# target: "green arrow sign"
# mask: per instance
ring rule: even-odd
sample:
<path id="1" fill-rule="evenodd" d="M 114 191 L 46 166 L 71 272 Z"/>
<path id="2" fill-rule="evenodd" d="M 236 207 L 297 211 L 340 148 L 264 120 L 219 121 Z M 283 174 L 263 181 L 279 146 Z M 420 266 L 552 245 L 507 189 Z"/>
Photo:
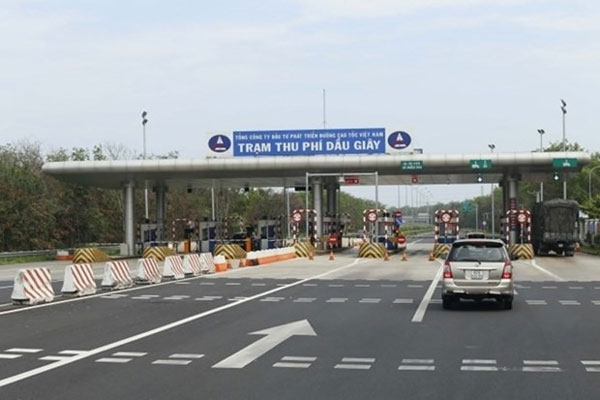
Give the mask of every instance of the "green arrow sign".
<path id="1" fill-rule="evenodd" d="M 411 171 L 422 170 L 423 168 L 423 162 L 419 160 L 420 161 L 402 161 L 401 164 L 401 169 L 407 171 Z"/>
<path id="2" fill-rule="evenodd" d="M 577 167 L 579 161 L 575 158 L 554 158 L 553 161 L 553 167 L 556 168 L 573 168 Z"/>
<path id="3" fill-rule="evenodd" d="M 491 169 L 492 167 L 492 160 L 490 159 L 472 159 L 474 160 L 470 160 L 470 165 L 471 169 Z"/>

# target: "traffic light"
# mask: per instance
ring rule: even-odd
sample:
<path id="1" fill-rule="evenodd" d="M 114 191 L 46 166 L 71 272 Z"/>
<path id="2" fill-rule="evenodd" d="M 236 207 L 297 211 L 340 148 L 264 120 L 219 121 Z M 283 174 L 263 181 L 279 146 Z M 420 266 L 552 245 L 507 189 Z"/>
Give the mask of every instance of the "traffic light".
<path id="1" fill-rule="evenodd" d="M 554 172 L 553 179 L 555 181 L 559 181 L 560 179 L 559 173 L 558 172 Z"/>
<path id="2" fill-rule="evenodd" d="M 413 184 L 417 184 L 418 182 L 418 176 L 413 174 L 411 180 L 411 181 Z"/>
<path id="3" fill-rule="evenodd" d="M 478 173 L 480 174 L 477 174 L 477 182 L 479 183 L 483 182 L 483 178 L 482 174 Z"/>

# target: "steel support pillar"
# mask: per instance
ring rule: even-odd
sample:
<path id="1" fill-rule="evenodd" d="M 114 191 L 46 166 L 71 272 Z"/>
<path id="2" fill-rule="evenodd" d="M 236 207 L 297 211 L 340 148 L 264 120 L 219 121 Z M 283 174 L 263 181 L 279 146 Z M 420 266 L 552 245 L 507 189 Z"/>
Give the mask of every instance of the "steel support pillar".
<path id="1" fill-rule="evenodd" d="M 336 183 L 332 183 L 327 186 L 327 212 L 330 216 L 334 216 L 337 212 L 337 202 L 338 186 Z"/>
<path id="2" fill-rule="evenodd" d="M 134 202 L 135 202 L 135 181 L 130 181 L 124 184 L 124 210 L 125 242 L 127 246 L 127 256 L 136 256 L 136 242 Z"/>
<path id="3" fill-rule="evenodd" d="M 316 224 L 315 231 L 318 238 L 322 237 L 322 213 L 323 209 L 322 204 L 323 197 L 322 184 L 321 180 L 316 179 L 312 181 L 313 201 L 313 206 L 315 210 L 316 214 Z"/>
<path id="4" fill-rule="evenodd" d="M 165 228 L 166 204 L 165 200 L 167 188 L 164 186 L 155 186 L 156 202 L 156 212 L 157 234 L 157 242 L 164 242 L 166 237 L 165 232 L 166 232 Z"/>
<path id="5" fill-rule="evenodd" d="M 516 210 L 518 206 L 517 207 L 518 201 L 518 179 L 515 177 L 508 177 L 508 199 L 509 203 L 508 206 L 510 210 Z M 509 244 L 512 245 L 516 244 L 517 233 L 515 229 L 516 229 L 516 221 L 510 221 L 511 227 L 509 234 Z"/>

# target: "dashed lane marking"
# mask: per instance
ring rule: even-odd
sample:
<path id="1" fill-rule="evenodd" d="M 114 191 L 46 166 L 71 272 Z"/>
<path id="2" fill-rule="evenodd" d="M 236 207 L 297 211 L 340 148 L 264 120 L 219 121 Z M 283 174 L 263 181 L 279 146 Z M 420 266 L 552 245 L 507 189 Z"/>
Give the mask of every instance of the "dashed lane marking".
<path id="1" fill-rule="evenodd" d="M 346 286 L 343 284 L 329 284 L 328 287 L 337 288 Z"/>
<path id="2" fill-rule="evenodd" d="M 547 305 L 547 302 L 544 300 L 526 300 L 526 303 L 529 305 Z"/>
<path id="3" fill-rule="evenodd" d="M 33 348 L 11 348 L 6 350 L 5 351 L 5 352 L 22 353 L 39 353 L 39 352 L 43 351 L 43 349 Z"/>
<path id="4" fill-rule="evenodd" d="M 331 298 L 327 300 L 326 303 L 344 303 L 348 301 L 348 298 Z"/>
<path id="5" fill-rule="evenodd" d="M 99 354 L 152 336 L 209 316 L 266 296 L 297 286 L 312 280 L 319 279 L 334 273 L 356 266 L 356 265 L 370 262 L 363 260 L 357 259 L 350 263 L 335 269 L 291 283 L 287 286 L 272 289 L 233 303 L 228 303 L 220 306 L 149 330 L 96 348 L 70 358 L 22 372 L 15 375 L 0 379 L 0 388 L 71 364 Z M 183 360 L 167 360 L 170 361 L 185 361 Z"/>
<path id="6" fill-rule="evenodd" d="M 364 288 L 371 287 L 371 285 L 369 284 L 355 284 L 354 287 L 360 288 Z"/>
<path id="7" fill-rule="evenodd" d="M 592 304 L 596 305 L 600 305 L 600 300 L 592 300 Z"/>
<path id="8" fill-rule="evenodd" d="M 173 296 L 163 297 L 164 300 L 181 300 L 186 299 L 191 297 L 187 295 L 171 295 Z"/>
<path id="9" fill-rule="evenodd" d="M 397 286 L 397 284 L 381 284 L 380 286 L 383 288 L 396 288 Z"/>
<path id="10" fill-rule="evenodd" d="M 309 287 L 317 287 L 318 285 L 319 284 L 311 283 L 304 283 L 306 284 L 302 284 L 302 286 Z"/>
<path id="11" fill-rule="evenodd" d="M 164 359 L 160 359 L 152 362 L 152 364 L 157 365 L 187 365 L 191 363 L 193 361 L 189 360 L 184 360 Z"/>
<path id="12" fill-rule="evenodd" d="M 359 299 L 359 303 L 377 304 L 381 302 L 381 299 L 379 298 L 364 298 L 360 300 Z"/>
<path id="13" fill-rule="evenodd" d="M 102 358 L 95 360 L 95 362 L 102 363 L 121 363 L 119 364 L 127 363 L 133 360 L 131 359 L 133 358 L 118 358 L 104 357 L 106 358 Z"/>
<path id="14" fill-rule="evenodd" d="M 559 300 L 559 303 L 562 305 L 573 306 L 577 306 L 581 304 L 579 301 L 573 300 Z"/>
<path id="15" fill-rule="evenodd" d="M 432 359 L 403 359 L 401 364 L 398 368 L 398 370 L 405 371 L 435 371 L 434 360 Z"/>
<path id="16" fill-rule="evenodd" d="M 406 286 L 409 288 L 422 288 L 425 286 L 418 284 L 410 284 Z"/>
<path id="17" fill-rule="evenodd" d="M 568 289 L 573 290 L 582 290 L 585 288 L 581 286 L 571 286 L 569 287 L 568 288 Z"/>
<path id="18" fill-rule="evenodd" d="M 227 286 L 239 286 L 242 284 L 239 282 L 228 282 L 224 284 Z"/>
<path id="19" fill-rule="evenodd" d="M 0 359 L 15 359 L 23 356 L 21 355 L 23 354 L 6 354 L 0 353 Z"/>
<path id="20" fill-rule="evenodd" d="M 375 358 L 362 358 L 350 357 L 342 358 L 341 362 L 335 365 L 333 369 L 341 369 L 362 370 L 368 370 L 372 367 L 372 363 L 375 363 Z"/>
<path id="21" fill-rule="evenodd" d="M 414 299 L 410 299 L 406 298 L 407 299 L 395 299 L 393 302 L 393 303 L 398 304 L 412 304 L 414 301 Z"/>
<path id="22" fill-rule="evenodd" d="M 522 372 L 561 372 L 562 370 L 559 366 L 558 361 L 554 360 L 524 360 L 523 362 L 524 366 L 522 368 Z"/>
<path id="23" fill-rule="evenodd" d="M 317 299 L 315 298 L 298 298 L 293 301 L 295 303 L 311 303 L 315 301 Z"/>
<path id="24" fill-rule="evenodd" d="M 582 360 L 581 362 L 587 372 L 593 372 L 595 373 L 600 372 L 600 361 L 596 360 Z"/>
<path id="25" fill-rule="evenodd" d="M 542 286 L 542 289 L 558 289 L 558 287 L 556 286 Z"/>
<path id="26" fill-rule="evenodd" d="M 281 360 L 273 365 L 273 367 L 280 368 L 309 368 L 312 364 L 318 357 L 308 357 L 288 356 L 284 356 Z"/>
<path id="27" fill-rule="evenodd" d="M 171 355 L 170 354 L 169 358 L 176 359 L 199 359 L 204 357 L 205 356 L 204 354 L 186 353 L 176 353 Z"/>
<path id="28" fill-rule="evenodd" d="M 112 355 L 112 356 L 117 357 L 142 357 L 148 354 L 147 352 L 117 352 L 113 354 Z"/>
<path id="29" fill-rule="evenodd" d="M 281 302 L 279 301 L 286 299 L 283 297 L 266 297 L 258 301 L 263 302 Z"/>
<path id="30" fill-rule="evenodd" d="M 266 286 L 266 283 L 252 283 L 251 286 L 259 287 L 263 287 Z"/>
<path id="31" fill-rule="evenodd" d="M 499 370 L 496 365 L 497 361 L 493 359 L 462 359 L 462 365 L 460 369 L 461 371 L 480 372 L 495 372 Z"/>
<path id="32" fill-rule="evenodd" d="M 201 282 L 198 284 L 206 286 L 212 286 L 216 284 L 213 282 Z"/>

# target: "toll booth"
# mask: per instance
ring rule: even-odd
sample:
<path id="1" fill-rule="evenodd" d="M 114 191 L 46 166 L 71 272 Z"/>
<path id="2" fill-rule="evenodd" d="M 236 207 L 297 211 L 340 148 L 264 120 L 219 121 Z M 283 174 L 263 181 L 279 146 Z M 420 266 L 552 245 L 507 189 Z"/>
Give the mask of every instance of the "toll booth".
<path id="1" fill-rule="evenodd" d="M 450 244 L 459 239 L 460 237 L 460 214 L 458 210 L 436 210 L 434 214 L 434 242 L 442 244 Z"/>
<path id="2" fill-rule="evenodd" d="M 298 238 L 303 230 L 307 230 L 305 227 L 308 219 L 308 232 L 305 232 L 307 238 L 314 246 L 318 241 L 317 233 L 316 229 L 317 217 L 316 210 L 312 209 L 294 209 L 290 217 L 291 221 L 293 244 L 298 243 Z"/>
<path id="3" fill-rule="evenodd" d="M 324 232 L 330 236 L 333 234 L 335 235 L 337 239 L 335 247 L 339 248 L 344 246 L 343 239 L 344 233 L 349 226 L 351 222 L 351 217 L 349 213 L 342 213 L 340 214 L 327 214 L 323 219 Z M 328 243 L 331 245 L 331 242 Z"/>
<path id="4" fill-rule="evenodd" d="M 377 241 L 383 244 L 387 250 L 393 251 L 397 250 L 398 247 L 396 242 L 392 236 L 394 230 L 395 220 L 387 211 L 388 210 L 383 210 L 382 215 L 378 217 L 377 226 Z"/>
<path id="5" fill-rule="evenodd" d="M 192 220 L 185 218 L 177 218 L 172 220 L 171 221 L 171 241 L 173 249 L 177 252 L 189 253 L 194 251 L 198 251 L 199 233 L 199 224 L 197 220 Z"/>
<path id="6" fill-rule="evenodd" d="M 158 224 L 154 223 L 141 223 L 139 229 L 140 237 L 140 241 L 143 247 L 149 247 L 158 245 Z"/>
<path id="7" fill-rule="evenodd" d="M 520 209 L 518 210 L 509 210 L 506 212 L 506 216 L 503 222 L 504 232 L 504 239 L 507 244 L 510 243 L 510 232 L 513 231 L 516 233 L 516 244 L 524 244 L 531 243 L 531 212 L 527 209 Z"/>
<path id="8" fill-rule="evenodd" d="M 259 246 L 259 250 L 272 249 L 277 247 L 278 234 L 280 222 L 280 220 L 273 219 L 269 219 L 266 217 L 262 217 L 264 218 L 257 221 L 257 233 L 260 241 Z"/>
<path id="9" fill-rule="evenodd" d="M 210 221 L 206 219 L 198 223 L 199 239 L 198 238 L 199 246 L 199 252 L 213 252 L 215 248 L 217 239 L 217 221 Z"/>

